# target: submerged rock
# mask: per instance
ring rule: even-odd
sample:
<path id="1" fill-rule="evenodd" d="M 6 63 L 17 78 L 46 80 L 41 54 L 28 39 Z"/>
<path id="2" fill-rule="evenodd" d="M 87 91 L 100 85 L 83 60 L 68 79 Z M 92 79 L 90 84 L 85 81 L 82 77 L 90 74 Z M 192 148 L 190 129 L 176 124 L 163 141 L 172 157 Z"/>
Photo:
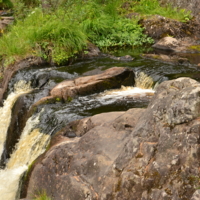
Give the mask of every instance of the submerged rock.
<path id="1" fill-rule="evenodd" d="M 122 56 L 120 57 L 118 57 L 111 55 L 109 57 L 114 60 L 125 61 L 131 61 L 135 59 L 131 56 L 129 55 Z"/>
<path id="2" fill-rule="evenodd" d="M 196 81 L 189 78 L 180 78 L 175 80 L 163 82 L 157 88 L 155 95 L 152 100 L 147 109 L 132 109 L 126 112 L 108 113 L 95 116 L 72 123 L 54 137 L 51 147 L 47 152 L 36 164 L 30 177 L 27 197 L 31 198 L 34 193 L 39 190 L 46 191 L 48 196 L 56 200 L 68 199 L 73 200 L 79 199 L 124 200 L 137 200 L 141 199 L 146 200 L 159 200 L 174 199 L 178 200 L 189 199 L 197 199 L 199 195 L 198 187 L 200 178 L 199 172 L 200 150 L 200 84 Z M 70 131 L 80 137 L 70 138 L 66 137 Z"/>
<path id="3" fill-rule="evenodd" d="M 188 59 L 186 58 L 181 57 L 177 55 L 173 55 L 157 54 L 143 54 L 144 59 L 145 58 L 158 60 L 169 63 L 178 64 L 189 65 L 190 63 Z"/>

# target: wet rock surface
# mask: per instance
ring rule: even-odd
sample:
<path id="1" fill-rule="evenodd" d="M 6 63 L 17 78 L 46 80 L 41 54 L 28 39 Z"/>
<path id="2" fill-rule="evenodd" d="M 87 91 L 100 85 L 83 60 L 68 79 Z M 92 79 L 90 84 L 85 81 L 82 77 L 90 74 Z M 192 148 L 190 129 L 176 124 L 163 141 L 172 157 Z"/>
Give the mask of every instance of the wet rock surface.
<path id="1" fill-rule="evenodd" d="M 91 76 L 80 77 L 76 79 L 68 81 L 64 81 L 60 83 L 50 91 L 51 96 L 56 97 L 63 98 L 64 100 L 68 100 L 68 99 L 77 95 L 81 95 L 92 94 L 92 93 L 104 91 L 106 89 L 110 89 L 119 88 L 121 85 L 128 86 L 134 85 L 134 75 L 133 71 L 127 68 L 119 67 L 113 67 L 103 72 L 103 73 Z"/>
<path id="2" fill-rule="evenodd" d="M 199 191 L 197 188 L 199 184 L 200 134 L 200 84 L 195 80 L 188 78 L 181 78 L 161 83 L 156 90 L 156 93 L 147 109 L 133 109 L 123 112 L 102 114 L 71 123 L 57 134 L 52 141 L 51 147 L 43 157 L 35 166 L 30 178 L 27 197 L 31 198 L 35 191 L 42 190 L 47 191 L 47 195 L 57 200 L 64 199 L 98 199 L 137 200 L 141 199 L 145 200 L 188 199 L 198 199 Z M 69 133 L 80 137 L 69 138 Z"/>
<path id="3" fill-rule="evenodd" d="M 170 63 L 175 64 L 189 65 L 190 63 L 188 59 L 183 57 L 181 57 L 177 55 L 173 55 L 157 54 L 144 54 L 143 57 L 146 58 L 150 59 L 159 60 L 161 61 Z"/>
<path id="4" fill-rule="evenodd" d="M 45 65 L 48 63 L 42 59 L 38 57 L 32 57 L 19 61 L 19 62 L 9 66 L 8 68 L 4 69 L 3 74 L 3 79 L 1 79 L 0 84 L 0 106 L 2 103 L 3 98 L 6 96 L 6 90 L 7 92 L 9 82 L 14 75 L 15 74 L 20 70 L 26 68 L 33 66 L 32 67 L 40 65 L 40 66 Z"/>
<path id="5" fill-rule="evenodd" d="M 191 64 L 196 64 L 197 66 L 198 62 L 198 59 L 195 63 L 194 57 L 195 59 L 195 53 L 196 55 L 200 54 L 200 47 L 199 42 L 188 37 L 186 38 L 177 39 L 172 37 L 164 37 L 158 41 L 153 45 L 152 46 L 154 49 L 154 53 L 146 54 L 143 55 L 143 57 L 158 60 L 175 64 L 186 65 L 191 65 L 190 59 L 193 63 Z"/>

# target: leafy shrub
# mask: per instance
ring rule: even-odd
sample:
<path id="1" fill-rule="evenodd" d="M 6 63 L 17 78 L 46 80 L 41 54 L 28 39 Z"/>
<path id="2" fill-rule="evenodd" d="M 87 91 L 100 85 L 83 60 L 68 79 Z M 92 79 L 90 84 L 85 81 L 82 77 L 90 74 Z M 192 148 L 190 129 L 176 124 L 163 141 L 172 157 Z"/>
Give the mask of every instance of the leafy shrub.
<path id="1" fill-rule="evenodd" d="M 13 5 L 11 1 L 9 0 L 0 0 L 0 8 L 3 9 L 8 9 L 13 7 Z"/>
<path id="2" fill-rule="evenodd" d="M 148 0 L 128 1 L 130 10 L 122 12 L 122 9 L 126 10 L 126 8 L 122 8 L 122 4 L 127 1 L 121 0 L 47 0 L 51 8 L 44 10 L 41 5 L 46 0 L 13 0 L 15 8 L 16 24 L 11 27 L 9 32 L 0 38 L 0 56 L 6 58 L 6 63 L 8 64 L 29 55 L 33 55 L 40 56 L 59 65 L 64 64 L 70 57 L 74 56 L 79 52 L 84 50 L 88 41 L 88 40 L 94 43 L 102 49 L 106 49 L 110 47 L 135 46 L 140 46 L 147 43 L 151 43 L 154 41 L 143 34 L 143 29 L 138 24 L 139 18 L 129 19 L 125 18 L 123 15 L 128 14 L 125 12 L 138 12 L 142 14 L 158 14 L 166 16 L 174 16 L 178 17 L 182 20 L 188 20 L 191 16 L 184 10 L 176 10 L 169 6 L 167 7 L 161 7 L 157 0 Z M 0 0 L 1 1 L 10 1 L 8 0 Z M 39 6 L 35 8 L 34 6 Z"/>
<path id="3" fill-rule="evenodd" d="M 56 63 L 60 64 L 68 59 L 68 58 L 84 48 L 86 44 L 86 37 L 84 33 L 80 30 L 78 24 L 74 23 L 67 18 L 60 18 L 55 15 L 44 15 L 41 9 L 37 8 L 38 9 L 33 10 L 25 20 L 19 21 L 16 25 L 12 27 L 10 32 L 4 35 L 0 41 L 0 46 L 5 48 L 0 49 L 0 54 L 3 55 L 5 54 L 8 57 L 19 56 L 36 55 L 41 56 L 45 58 L 52 58 Z M 59 57 L 60 54 L 63 57 Z"/>
<path id="4" fill-rule="evenodd" d="M 94 42 L 95 44 L 101 48 L 115 47 L 128 46 L 138 46 L 142 45 L 146 43 L 151 43 L 154 41 L 150 38 L 149 38 L 143 34 L 143 28 L 140 27 L 137 23 L 137 21 L 134 21 L 129 19 L 123 18 L 119 18 L 115 20 L 110 19 L 110 21 L 107 17 L 108 22 L 105 25 L 105 20 L 103 20 L 103 16 L 92 21 L 91 20 L 89 24 L 87 21 L 83 22 L 83 25 L 87 31 L 91 33 L 90 36 L 90 40 Z"/>

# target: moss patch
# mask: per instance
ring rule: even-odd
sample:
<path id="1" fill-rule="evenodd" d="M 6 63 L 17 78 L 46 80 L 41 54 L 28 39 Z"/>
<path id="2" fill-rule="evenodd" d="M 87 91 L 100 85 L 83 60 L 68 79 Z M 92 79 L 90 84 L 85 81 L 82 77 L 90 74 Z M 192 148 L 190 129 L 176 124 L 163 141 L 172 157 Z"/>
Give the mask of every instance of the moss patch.
<path id="1" fill-rule="evenodd" d="M 193 46 L 189 46 L 188 49 L 191 50 L 197 51 L 200 52 L 200 45 L 191 45 Z"/>

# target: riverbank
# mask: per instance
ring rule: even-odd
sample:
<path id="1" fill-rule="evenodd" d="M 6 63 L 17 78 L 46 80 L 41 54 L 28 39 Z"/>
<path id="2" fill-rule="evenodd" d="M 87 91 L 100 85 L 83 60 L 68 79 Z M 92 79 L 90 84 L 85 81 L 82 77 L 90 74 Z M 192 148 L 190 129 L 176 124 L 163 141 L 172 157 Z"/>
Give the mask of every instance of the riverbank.
<path id="1" fill-rule="evenodd" d="M 125 46 L 131 46 L 137 48 L 140 46 L 155 42 L 166 36 L 179 39 L 188 37 L 192 40 L 186 47 L 190 54 L 191 51 L 199 52 L 198 40 L 200 33 L 198 22 L 185 10 L 172 9 L 171 7 L 161 7 L 157 1 L 152 2 L 145 0 L 138 2 L 130 2 L 118 1 L 110 3 L 101 3 L 88 1 L 80 4 L 77 0 L 70 9 L 68 4 L 62 4 L 63 8 L 53 5 L 49 6 L 43 3 L 43 10 L 39 9 L 38 4 L 31 4 L 31 7 L 25 4 L 22 6 L 27 9 L 27 14 L 24 14 L 22 22 L 21 15 L 17 14 L 15 23 L 0 39 L 0 46 L 2 47 L 0 51 L 1 63 L 0 79 L 1 85 L 1 101 L 6 90 L 9 80 L 18 69 L 34 65 L 41 64 L 41 60 L 45 63 L 52 65 L 66 65 L 81 57 L 85 57 L 98 56 L 100 52 L 99 48 L 103 50 L 111 48 L 119 48 Z M 165 16 L 153 15 L 156 13 L 161 13 Z M 173 19 L 167 18 L 166 16 L 178 19 L 178 21 Z M 155 55 L 153 58 L 159 59 L 160 57 Z M 88 43 L 88 40 L 96 44 Z M 63 9 L 68 10 L 65 13 Z M 14 4 L 15 7 L 20 5 Z M 68 20 L 70 15 L 71 20 Z M 20 9 L 18 7 L 14 10 Z"/>
<path id="2" fill-rule="evenodd" d="M 12 54 L 2 55 L 2 78 L 0 94 L 1 101 L 13 93 L 17 95 L 8 107 L 6 102 L 3 108 L 10 113 L 11 122 L 4 116 L 7 123 L 2 122 L 6 128 L 1 130 L 7 138 L 1 143 L 3 152 L 2 162 L 6 169 L 1 169 L 1 174 L 5 179 L 2 183 L 7 191 L 7 173 L 11 173 L 11 183 L 14 175 L 9 169 L 21 169 L 17 177 L 17 181 L 13 183 L 15 192 L 8 191 L 19 198 L 21 191 L 21 197 L 35 198 L 46 195 L 57 200 L 68 199 L 114 199 L 121 200 L 134 198 L 139 199 L 189 199 L 194 200 L 199 193 L 198 187 L 199 173 L 198 169 L 199 151 L 199 82 L 197 63 L 191 63 L 184 57 L 176 57 L 177 49 L 182 45 L 181 40 L 189 36 L 191 43 L 186 47 L 193 46 L 191 53 L 198 52 L 198 36 L 199 32 L 196 19 L 187 19 L 188 15 L 186 11 L 183 21 L 172 20 L 159 15 L 147 16 L 137 12 L 143 3 L 147 11 L 150 5 L 152 9 L 157 6 L 156 1 L 144 1 L 137 2 L 124 2 L 120 5 L 106 4 L 88 1 L 83 7 L 81 17 L 75 12 L 82 4 L 77 7 L 76 3 L 69 12 L 63 13 L 62 8 L 53 12 L 52 7 L 44 5 L 43 9 L 34 8 L 22 21 L 18 21 L 3 37 L 7 43 L 13 41 L 13 46 L 9 46 Z M 152 41 L 149 36 L 153 37 L 158 47 L 171 49 L 165 56 L 152 53 L 143 57 L 128 54 L 118 55 L 114 53 L 110 55 L 102 54 L 100 50 L 111 47 L 113 51 L 117 48 L 126 46 L 123 42 L 131 38 L 132 53 L 136 48 Z M 142 86 L 134 83 L 144 83 L 147 78 L 151 85 L 151 90 L 145 90 L 141 89 L 121 94 L 125 90 L 134 89 L 127 87 L 119 88 L 121 84 L 131 86 Z M 118 84 L 119 76 L 113 79 L 110 72 L 114 70 L 120 70 L 122 65 L 132 75 L 127 77 L 127 72 L 121 75 L 124 81 Z M 21 33 L 33 22 L 37 16 L 40 27 L 31 25 L 31 30 L 17 37 L 17 33 Z M 24 177 L 22 190 L 17 192 L 20 177 L 29 165 L 29 170 Z M 98 91 L 117 87 L 117 90 L 91 94 Z M 20 91 L 28 87 L 27 91 L 17 94 L 16 85 L 21 86 Z M 173 79 L 184 76 L 196 78 L 197 82 L 188 78 Z M 46 153 L 35 162 L 36 157 L 46 150 Z M 73 17 L 72 21 L 64 21 L 65 16 Z M 102 80 L 102 75 L 95 75 L 103 72 L 108 79 Z M 79 26 L 80 31 L 81 35 L 76 35 L 76 31 Z M 165 40 L 161 45 L 161 41 L 169 38 L 167 45 Z M 77 22 L 71 27 L 73 19 Z M 146 35 L 140 25 L 145 27 Z M 152 87 L 156 88 L 155 97 Z M 25 166 L 20 167 L 22 160 Z M 62 19 L 66 26 L 62 26 Z M 79 41 L 81 46 L 76 47 Z M 19 51 L 23 54 L 14 54 Z M 127 78 L 131 83 L 127 84 Z M 76 29 L 71 32 L 70 28 Z M 25 51 L 21 51 L 22 46 Z M 12 36 L 16 39 L 11 40 Z M 175 62 L 171 64 L 174 58 Z"/>
<path id="3" fill-rule="evenodd" d="M 145 23 L 141 23 L 141 19 L 144 19 L 156 14 L 162 13 L 163 17 L 172 18 L 185 23 L 189 21 L 192 17 L 188 11 L 184 10 L 178 10 L 169 6 L 165 7 L 161 7 L 157 1 L 144 0 L 139 2 L 132 2 L 119 0 L 110 2 L 88 1 L 84 2 L 77 0 L 72 4 L 64 1 L 62 4 L 58 5 L 47 3 L 40 5 L 37 3 L 20 4 L 14 3 L 15 23 L 9 30 L 0 40 L 0 46 L 4 49 L 0 53 L 2 61 L 2 71 L 7 66 L 27 57 L 34 56 L 41 57 L 47 61 L 59 65 L 66 64 L 71 57 L 76 57 L 80 54 L 87 54 L 87 43 L 90 41 L 101 49 L 117 48 L 125 46 L 140 46 L 146 44 L 153 43 L 152 36 L 148 37 L 143 33 L 144 29 L 139 25 L 142 25 L 148 31 Z M 25 13 L 19 13 L 20 8 L 25 8 Z M 164 35 L 168 34 L 174 36 L 168 32 L 170 31 L 165 31 Z"/>

